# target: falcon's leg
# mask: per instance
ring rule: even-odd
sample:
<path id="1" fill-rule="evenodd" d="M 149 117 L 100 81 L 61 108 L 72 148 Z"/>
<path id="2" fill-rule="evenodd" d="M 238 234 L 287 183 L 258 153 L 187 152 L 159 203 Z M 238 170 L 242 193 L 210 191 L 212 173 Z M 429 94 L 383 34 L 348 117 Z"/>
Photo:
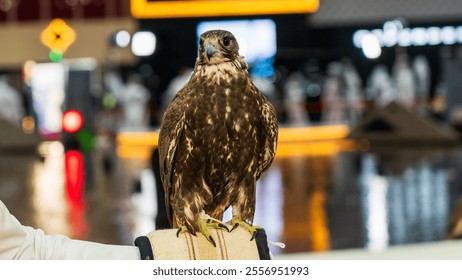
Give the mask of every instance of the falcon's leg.
<path id="1" fill-rule="evenodd" d="M 216 247 L 216 245 L 215 241 L 211 235 L 209 231 L 209 228 L 222 229 L 226 229 L 229 233 L 229 229 L 221 222 L 212 222 L 200 219 L 199 224 L 201 233 L 205 236 L 208 241 L 211 242 L 214 247 Z"/>
<path id="2" fill-rule="evenodd" d="M 210 228 L 217 229 L 224 229 L 228 231 L 229 233 L 229 230 L 227 226 L 222 222 L 209 216 L 203 211 L 202 212 L 198 220 L 198 229 L 197 231 L 201 232 L 210 243 L 215 247 L 216 247 L 216 243 L 211 234 L 209 230 Z M 183 225 L 179 227 L 177 233 L 177 238 L 182 233 L 188 232 L 195 236 L 196 236 L 196 231 L 194 230 L 189 230 L 188 227 Z"/>
<path id="3" fill-rule="evenodd" d="M 231 223 L 233 226 L 231 230 L 232 231 L 238 227 L 239 226 L 243 228 L 243 229 L 247 231 L 251 234 L 251 238 L 250 241 L 251 241 L 255 238 L 257 230 L 260 229 L 262 229 L 263 228 L 259 226 L 255 226 L 245 221 L 238 217 L 233 216 Z"/>
<path id="4" fill-rule="evenodd" d="M 205 236 L 208 241 L 211 242 L 216 248 L 216 244 L 208 229 L 210 228 L 219 229 L 227 229 L 225 230 L 229 232 L 229 230 L 227 226 L 221 221 L 217 219 L 211 217 L 204 212 L 206 211 L 202 211 L 200 216 L 199 225 L 201 233 Z"/>
<path id="5" fill-rule="evenodd" d="M 251 242 L 255 237 L 256 233 L 258 229 L 263 229 L 259 226 L 252 225 L 254 215 L 255 207 L 255 180 L 247 180 L 247 184 L 244 186 L 253 186 L 251 187 L 244 187 L 240 188 L 241 193 L 239 195 L 237 201 L 233 205 L 233 213 L 231 223 L 232 227 L 231 231 L 235 229 L 239 226 L 250 233 L 251 237 Z"/>

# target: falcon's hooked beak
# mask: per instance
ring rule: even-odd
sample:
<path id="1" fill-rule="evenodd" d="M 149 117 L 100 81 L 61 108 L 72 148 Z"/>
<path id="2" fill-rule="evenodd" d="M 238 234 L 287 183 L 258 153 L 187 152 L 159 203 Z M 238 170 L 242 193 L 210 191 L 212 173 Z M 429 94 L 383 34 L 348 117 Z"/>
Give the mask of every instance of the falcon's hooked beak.
<path id="1" fill-rule="evenodd" d="M 217 52 L 218 52 L 218 50 L 214 44 L 210 42 L 207 42 L 205 47 L 205 51 L 208 59 L 209 61 L 211 57 Z"/>

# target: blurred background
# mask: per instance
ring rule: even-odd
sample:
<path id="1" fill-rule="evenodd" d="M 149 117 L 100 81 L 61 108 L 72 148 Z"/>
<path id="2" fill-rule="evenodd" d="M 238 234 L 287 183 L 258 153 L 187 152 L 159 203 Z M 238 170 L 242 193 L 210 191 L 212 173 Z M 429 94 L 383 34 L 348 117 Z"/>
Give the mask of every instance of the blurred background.
<path id="1" fill-rule="evenodd" d="M 224 1 L 83 0 L 0 0 L 0 199 L 23 224 L 43 229 L 47 234 L 65 234 L 72 238 L 114 244 L 132 245 L 135 238 L 165 225 L 156 154 L 158 129 L 165 107 L 186 82 L 195 62 L 199 34 L 209 29 L 228 29 L 236 36 L 255 83 L 276 108 L 280 126 L 278 150 L 273 166 L 258 182 L 255 224 L 265 227 L 269 240 L 286 243 L 286 248 L 272 247 L 273 254 L 281 256 L 298 253 L 335 252 L 346 248 L 379 253 L 401 245 L 436 244 L 462 236 L 462 93 L 462 2 L 455 0 L 370 1 L 366 0 L 244 0 Z"/>

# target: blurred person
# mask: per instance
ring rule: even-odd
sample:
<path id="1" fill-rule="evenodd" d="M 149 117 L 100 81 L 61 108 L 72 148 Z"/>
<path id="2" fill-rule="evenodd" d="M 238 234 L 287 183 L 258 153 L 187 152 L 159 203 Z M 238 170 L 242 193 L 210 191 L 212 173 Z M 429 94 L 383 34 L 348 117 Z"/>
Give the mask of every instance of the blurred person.
<path id="1" fill-rule="evenodd" d="M 137 246 L 117 245 L 109 245 L 100 243 L 70 239 L 69 237 L 62 235 L 47 235 L 42 230 L 22 225 L 8 210 L 0 199 L 0 260 L 49 260 L 53 259 L 66 260 L 77 260 L 81 259 L 94 260 L 140 260 L 140 252 Z"/>
<path id="2" fill-rule="evenodd" d="M 360 118 L 361 118 L 363 110 L 362 80 L 351 60 L 347 59 L 343 59 L 343 74 L 345 86 L 344 92 L 344 96 L 348 109 L 347 121 L 353 124 L 357 123 Z"/>
<path id="3" fill-rule="evenodd" d="M 373 68 L 372 72 L 368 79 L 366 93 L 366 100 L 370 102 L 376 106 L 383 107 L 396 100 L 396 89 L 394 84 L 392 78 L 389 73 L 386 66 L 381 63 Z"/>
<path id="4" fill-rule="evenodd" d="M 21 100 L 19 92 L 9 84 L 7 75 L 2 75 L 0 78 L 0 118 L 4 119 L 13 124 L 19 126 L 24 116 L 24 112 L 23 101 Z"/>
<path id="5" fill-rule="evenodd" d="M 124 130 L 147 130 L 149 126 L 149 114 L 147 104 L 150 97 L 150 92 L 142 83 L 141 77 L 138 74 L 134 73 L 129 76 L 126 84 L 123 84 L 122 79 L 114 73 L 107 73 L 106 78 L 106 82 L 107 86 L 112 92 L 123 109 L 123 114 L 122 123 L 120 128 Z"/>
<path id="6" fill-rule="evenodd" d="M 308 118 L 313 122 L 319 122 L 321 118 L 322 114 L 322 105 L 320 101 L 322 95 L 324 83 L 325 78 L 321 72 L 318 60 L 313 59 L 308 61 L 303 64 L 302 69 L 303 73 L 306 78 L 306 83 L 304 88 L 306 99 L 306 109 L 308 114 Z"/>
<path id="7" fill-rule="evenodd" d="M 182 67 L 179 71 L 178 75 L 172 79 L 167 87 L 166 91 L 163 93 L 161 103 L 161 107 L 159 119 L 161 120 L 163 114 L 170 103 L 171 101 L 175 96 L 183 87 L 187 82 L 188 81 L 193 70 L 192 68 L 184 67 Z"/>
<path id="8" fill-rule="evenodd" d="M 340 122 L 345 119 L 345 108 L 346 110 L 345 102 L 343 97 L 344 81 L 342 74 L 343 70 L 343 65 L 339 62 L 333 62 L 328 64 L 326 69 L 327 77 L 325 83 L 325 90 L 322 96 L 323 110 L 322 117 L 322 121 L 328 123 L 336 123 Z"/>
<path id="9" fill-rule="evenodd" d="M 307 85 L 307 81 L 304 75 L 300 72 L 294 72 L 289 75 L 284 85 L 284 108 L 287 113 L 288 120 L 291 125 L 306 125 L 309 121 L 308 115 L 306 109 L 306 94 L 305 90 Z"/>
<path id="10" fill-rule="evenodd" d="M 404 52 L 397 52 L 396 59 L 393 68 L 393 78 L 396 84 L 397 92 L 398 93 L 396 101 L 403 106 L 408 109 L 414 108 L 416 100 L 415 84 L 414 75 L 410 64 L 410 60 L 408 55 Z"/>
<path id="11" fill-rule="evenodd" d="M 116 171 L 119 160 L 116 152 L 117 142 L 116 140 L 120 122 L 123 115 L 121 108 L 114 102 L 114 105 L 108 106 L 103 104 L 103 107 L 95 114 L 95 129 L 96 135 L 95 148 L 92 154 L 94 162 L 102 165 L 95 165 L 95 172 L 102 171 L 103 176 L 95 176 L 96 180 L 103 180 L 95 185 L 100 186 L 115 186 L 116 184 L 121 182 L 120 173 Z"/>
<path id="12" fill-rule="evenodd" d="M 415 81 L 416 106 L 416 108 L 420 113 L 424 113 L 427 109 L 427 102 L 430 98 L 431 76 L 431 71 L 429 63 L 427 58 L 422 55 L 418 55 L 413 59 L 412 63 L 412 67 L 414 75 Z"/>

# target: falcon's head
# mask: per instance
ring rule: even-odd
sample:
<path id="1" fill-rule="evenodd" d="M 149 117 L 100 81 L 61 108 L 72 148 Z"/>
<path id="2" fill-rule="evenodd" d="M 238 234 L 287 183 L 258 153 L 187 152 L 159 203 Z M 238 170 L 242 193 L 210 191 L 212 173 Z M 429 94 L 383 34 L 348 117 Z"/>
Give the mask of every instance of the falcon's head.
<path id="1" fill-rule="evenodd" d="M 233 34 L 227 31 L 223 30 L 212 30 L 203 33 L 200 37 L 198 59 L 197 63 L 202 64 L 219 64 L 223 62 L 233 61 L 239 58 L 239 46 Z"/>

